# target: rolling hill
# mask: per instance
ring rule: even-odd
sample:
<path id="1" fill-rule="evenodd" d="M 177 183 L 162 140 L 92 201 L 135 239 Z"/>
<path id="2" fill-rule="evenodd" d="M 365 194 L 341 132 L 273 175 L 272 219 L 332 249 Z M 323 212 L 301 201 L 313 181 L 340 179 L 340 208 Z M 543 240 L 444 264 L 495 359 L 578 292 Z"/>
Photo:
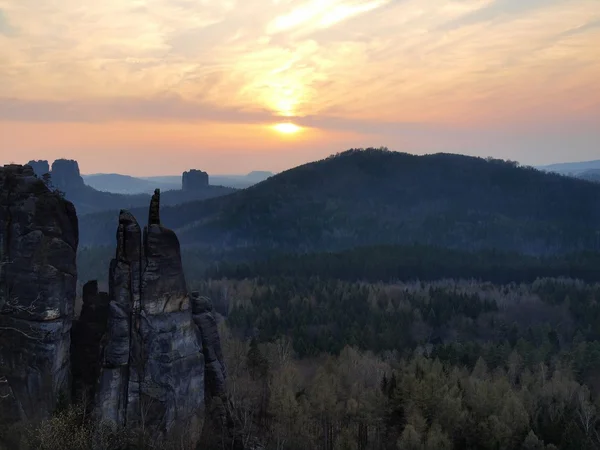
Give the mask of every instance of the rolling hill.
<path id="1" fill-rule="evenodd" d="M 292 252 L 334 251 L 360 246 L 394 244 L 414 244 L 433 245 L 470 251 L 488 248 L 538 255 L 600 249 L 600 185 L 524 167 L 509 162 L 448 154 L 418 156 L 379 149 L 349 151 L 283 172 L 247 189 L 222 197 L 162 208 L 161 216 L 164 224 L 176 230 L 183 245 L 220 253 L 237 252 L 259 256 L 273 251 Z M 113 212 L 82 217 L 80 221 L 81 245 L 88 246 L 111 244 L 114 239 L 117 214 Z M 146 208 L 131 211 L 144 223 Z"/>
<path id="2" fill-rule="evenodd" d="M 150 194 L 157 188 L 164 191 L 181 189 L 181 177 L 177 177 L 177 181 L 172 183 L 155 180 L 144 179 L 120 174 L 92 174 L 90 175 L 82 175 L 85 184 L 99 191 L 121 194 L 125 194 L 132 195 L 145 193 Z"/>
<path id="3" fill-rule="evenodd" d="M 594 160 L 592 161 L 572 162 L 564 163 L 560 163 L 543 166 L 539 166 L 538 169 L 545 171 L 558 173 L 565 175 L 577 176 L 587 171 L 594 170 L 600 170 L 600 160 Z"/>
<path id="4" fill-rule="evenodd" d="M 82 176 L 86 184 L 100 191 L 121 194 L 135 195 L 136 194 L 150 194 L 157 188 L 162 190 L 163 192 L 171 190 L 181 190 L 181 176 L 132 177 L 128 175 L 116 174 L 91 174 Z M 255 171 L 245 175 L 210 175 L 211 185 L 220 186 L 236 189 L 243 189 L 266 179 L 273 175 L 271 172 L 261 171 Z"/>
<path id="5" fill-rule="evenodd" d="M 64 190 L 65 196 L 69 201 L 73 202 L 80 218 L 88 214 L 98 213 L 104 211 L 108 211 L 117 212 L 121 209 L 133 209 L 148 205 L 151 198 L 151 194 L 140 194 L 130 195 L 99 191 L 87 185 L 83 185 L 75 189 Z M 162 195 L 163 205 L 176 205 L 199 200 L 207 199 L 229 194 L 235 191 L 234 189 L 222 186 L 213 186 L 211 185 L 200 191 L 168 190 Z"/>

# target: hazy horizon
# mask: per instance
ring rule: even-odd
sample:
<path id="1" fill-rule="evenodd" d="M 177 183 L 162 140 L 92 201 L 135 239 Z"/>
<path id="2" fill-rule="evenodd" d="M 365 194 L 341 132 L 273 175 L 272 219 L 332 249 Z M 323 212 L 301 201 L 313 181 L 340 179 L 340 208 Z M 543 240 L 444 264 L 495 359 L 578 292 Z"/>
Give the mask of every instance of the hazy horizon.
<path id="1" fill-rule="evenodd" d="M 267 8 L 264 1 L 147 0 L 94 2 L 69 0 L 0 0 L 0 163 L 62 158 L 77 159 L 83 173 L 120 173 L 136 176 L 174 175 L 194 167 L 216 174 L 244 174 L 254 170 L 280 171 L 351 148 L 386 146 L 393 150 L 418 154 L 444 152 L 508 159 L 535 166 L 600 158 L 600 58 L 600 8 L 596 0 L 454 0 L 441 3 L 430 0 L 272 0 Z"/>
<path id="2" fill-rule="evenodd" d="M 170 173 L 160 174 L 135 176 L 127 173 L 111 172 L 101 172 L 87 173 L 81 172 L 81 175 L 89 177 L 107 175 L 119 175 L 130 176 L 142 179 L 155 178 L 182 177 L 183 172 L 178 174 L 174 173 Z M 209 173 L 210 176 L 221 177 L 243 177 L 248 175 L 252 172 L 264 172 L 260 170 L 252 170 L 245 173 Z M 190 168 L 185 170 L 195 169 L 194 168 Z M 274 174 L 277 172 L 271 172 Z"/>
<path id="3" fill-rule="evenodd" d="M 181 177 L 182 173 L 191 169 L 206 170 L 201 167 L 191 167 L 183 168 L 180 173 L 153 173 L 137 175 L 124 171 L 92 172 L 81 170 L 81 163 L 80 170 L 82 176 L 87 177 L 106 175 L 120 175 L 129 176 L 142 179 L 153 178 Z M 300 165 L 312 162 L 314 160 L 307 160 L 296 165 L 284 168 L 280 170 L 270 170 L 262 168 L 256 168 L 250 169 L 244 172 L 213 172 L 207 171 L 211 177 L 243 177 L 248 175 L 253 172 L 271 172 L 275 174 L 291 169 Z M 541 168 L 554 166 L 571 165 L 594 162 L 600 162 L 600 158 L 593 160 L 584 160 L 562 161 L 558 163 L 542 164 L 530 164 L 534 167 Z M 28 161 L 19 161 L 9 160 L 11 161 L 0 162 L 4 164 L 11 163 L 20 164 L 24 164 Z M 53 160 L 48 160 L 51 167 Z M 32 160 L 39 160 L 44 158 L 35 158 Z M 492 154 L 487 156 L 495 157 Z M 333 155 L 331 154 L 325 156 Z"/>

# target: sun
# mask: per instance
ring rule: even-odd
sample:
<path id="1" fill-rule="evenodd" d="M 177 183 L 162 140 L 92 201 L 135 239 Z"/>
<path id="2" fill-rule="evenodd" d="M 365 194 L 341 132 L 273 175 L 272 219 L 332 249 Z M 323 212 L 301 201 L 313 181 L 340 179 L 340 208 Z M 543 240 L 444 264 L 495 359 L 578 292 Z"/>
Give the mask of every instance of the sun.
<path id="1" fill-rule="evenodd" d="M 298 126 L 292 123 L 280 123 L 273 126 L 273 128 L 277 131 L 281 133 L 288 134 L 292 134 L 296 133 L 302 129 Z"/>

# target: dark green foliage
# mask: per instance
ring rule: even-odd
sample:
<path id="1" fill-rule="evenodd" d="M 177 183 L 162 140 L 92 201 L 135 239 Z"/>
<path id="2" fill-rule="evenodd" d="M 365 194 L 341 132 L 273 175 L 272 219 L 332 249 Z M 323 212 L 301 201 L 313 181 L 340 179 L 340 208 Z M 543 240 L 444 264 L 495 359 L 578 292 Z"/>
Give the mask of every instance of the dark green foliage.
<path id="1" fill-rule="evenodd" d="M 375 361 L 361 363 L 348 349 L 348 344 L 383 356 L 396 369 L 383 372 L 375 387 L 382 397 L 377 403 L 379 410 L 361 402 L 358 416 L 349 413 L 347 396 L 357 395 L 363 402 L 370 394 L 354 391 L 356 384 L 333 383 L 339 403 L 332 410 L 324 440 L 345 440 L 345 430 L 351 430 L 356 448 L 481 449 L 596 449 L 600 444 L 600 423 L 596 406 L 600 393 L 600 323 L 597 303 L 600 298 L 600 285 L 565 279 L 540 279 L 528 284 L 509 283 L 504 285 L 471 281 L 408 282 L 388 284 L 338 280 L 324 276 L 283 276 L 275 269 L 276 275 L 253 279 L 208 281 L 203 287 L 214 296 L 217 291 L 226 291 L 233 300 L 228 321 L 233 328 L 241 331 L 260 330 L 259 339 L 267 346 L 283 335 L 290 337 L 298 357 L 319 357 L 324 353 L 339 354 L 338 365 L 349 359 L 357 372 L 347 376 L 358 377 Z M 321 362 L 318 371 L 330 371 L 328 363 Z M 308 385 L 315 390 L 322 379 L 316 378 Z M 310 408 L 308 414 L 321 420 L 317 412 Z M 308 394 L 308 403 L 322 401 L 320 396 L 315 400 Z M 250 347 L 259 347 L 255 339 Z"/>
<path id="2" fill-rule="evenodd" d="M 491 250 L 468 252 L 421 245 L 411 246 L 379 246 L 358 248 L 346 251 L 297 255 L 291 254 L 276 256 L 252 262 L 222 262 L 212 265 L 206 275 L 211 278 L 229 278 L 238 279 L 258 277 L 313 277 L 371 281 L 416 280 L 428 281 L 447 278 L 484 280 L 502 284 L 514 282 L 534 282 L 537 278 L 550 277 L 567 277 L 589 281 L 600 281 L 600 253 L 589 252 L 560 256 L 538 257 Z M 195 274 L 202 273 L 196 269 Z M 190 249 L 189 254 L 195 253 Z"/>
<path id="3" fill-rule="evenodd" d="M 468 252 L 431 246 L 414 245 L 410 246 L 379 246 L 358 248 L 346 251 L 296 255 L 278 253 L 266 258 L 261 258 L 253 252 L 240 252 L 224 254 L 189 247 L 182 250 L 182 257 L 187 280 L 194 286 L 201 280 L 208 278 L 216 279 L 225 278 L 233 279 L 286 277 L 307 278 L 313 277 L 330 278 L 350 281 L 359 280 L 372 282 L 383 281 L 403 281 L 414 280 L 429 281 L 441 279 L 472 279 L 504 284 L 511 283 L 532 282 L 539 278 L 567 277 L 592 282 L 600 281 L 600 253 L 587 252 L 558 256 L 537 257 L 491 250 Z M 106 282 L 109 263 L 114 256 L 114 248 L 107 246 L 81 248 L 78 253 L 79 279 L 84 282 L 94 279 Z"/>
<path id="4" fill-rule="evenodd" d="M 213 281 L 199 285 L 206 295 L 211 295 L 217 304 L 221 303 L 220 292 L 227 292 L 230 299 L 228 322 L 235 329 L 248 334 L 258 329 L 258 339 L 266 343 L 282 336 L 290 336 L 294 342 L 294 350 L 301 356 L 317 355 L 322 352 L 337 354 L 347 345 L 377 352 L 398 351 L 408 355 L 417 347 L 443 361 L 473 368 L 479 357 L 484 357 L 491 369 L 503 365 L 513 350 L 518 350 L 529 368 L 558 358 L 568 363 L 583 383 L 600 373 L 600 315 L 596 302 L 600 295 L 600 285 L 590 285 L 574 281 L 554 279 L 539 280 L 529 285 L 495 285 L 487 283 L 449 281 L 429 283 L 418 282 L 387 284 L 372 284 L 314 277 L 308 278 L 278 277 L 269 279 Z"/>

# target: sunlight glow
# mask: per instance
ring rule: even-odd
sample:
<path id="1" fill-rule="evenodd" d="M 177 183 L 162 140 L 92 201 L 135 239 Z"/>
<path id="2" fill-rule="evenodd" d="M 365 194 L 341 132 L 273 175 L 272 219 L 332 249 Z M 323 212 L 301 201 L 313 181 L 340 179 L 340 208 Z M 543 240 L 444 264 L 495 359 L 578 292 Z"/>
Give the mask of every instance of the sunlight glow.
<path id="1" fill-rule="evenodd" d="M 273 126 L 273 128 L 277 131 L 281 133 L 288 134 L 292 134 L 296 133 L 302 129 L 298 126 L 292 123 L 280 123 Z"/>

